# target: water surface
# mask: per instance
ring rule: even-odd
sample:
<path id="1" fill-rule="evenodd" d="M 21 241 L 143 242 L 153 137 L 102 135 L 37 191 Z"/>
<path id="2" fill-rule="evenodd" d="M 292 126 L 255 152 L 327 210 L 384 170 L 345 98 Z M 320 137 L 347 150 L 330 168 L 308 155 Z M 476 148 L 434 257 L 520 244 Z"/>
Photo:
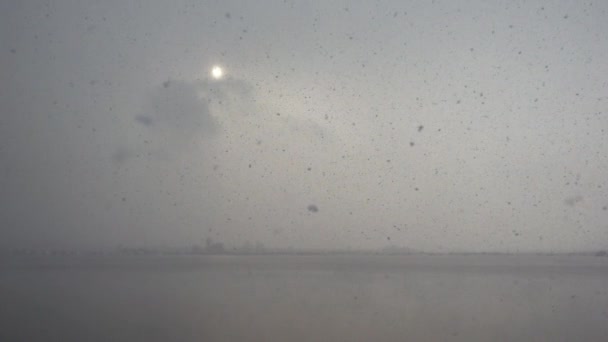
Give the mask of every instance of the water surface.
<path id="1" fill-rule="evenodd" d="M 0 268 L 0 341 L 354 341 L 539 341 L 605 341 L 608 335 L 608 259 L 588 257 L 488 256 L 191 256 L 142 257 L 106 256 L 102 257 L 34 257 L 4 260 Z"/>

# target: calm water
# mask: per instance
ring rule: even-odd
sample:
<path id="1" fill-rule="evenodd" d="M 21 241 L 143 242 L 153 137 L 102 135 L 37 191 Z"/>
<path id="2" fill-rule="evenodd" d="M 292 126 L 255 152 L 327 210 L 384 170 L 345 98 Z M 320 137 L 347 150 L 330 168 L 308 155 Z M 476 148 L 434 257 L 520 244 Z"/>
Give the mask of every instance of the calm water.
<path id="1" fill-rule="evenodd" d="M 33 258 L 0 262 L 0 341 L 406 341 L 608 341 L 608 258 L 576 257 L 533 257 L 331 256 L 203 256 L 199 257 L 151 257 Z"/>

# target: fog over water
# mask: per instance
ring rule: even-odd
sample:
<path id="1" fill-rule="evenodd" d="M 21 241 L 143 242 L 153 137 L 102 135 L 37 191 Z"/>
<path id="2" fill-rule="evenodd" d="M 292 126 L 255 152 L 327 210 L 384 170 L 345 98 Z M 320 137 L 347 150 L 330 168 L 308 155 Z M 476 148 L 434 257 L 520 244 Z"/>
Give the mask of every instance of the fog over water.
<path id="1" fill-rule="evenodd" d="M 316 0 L 203 1 L 197 0 L 26 0 L 0 2 L 0 341 L 607 341 L 608 331 L 608 20 L 608 1 Z"/>
<path id="2" fill-rule="evenodd" d="M 405 341 L 604 341 L 608 333 L 608 264 L 605 258 L 590 257 L 472 256 L 279 256 L 223 256 L 120 258 L 82 260 L 66 259 L 30 261 L 7 267 L 0 263 L 0 338 L 7 341 L 165 341 L 169 340 L 192 341 Z"/>
<path id="3" fill-rule="evenodd" d="M 208 237 L 229 247 L 260 243 L 269 248 L 376 249 L 391 245 L 432 252 L 453 251 L 594 251 L 608 248 L 608 63 L 608 1 L 378 1 L 28 1 L 0 2 L 0 249 L 91 249 L 136 246 L 160 247 L 204 244 Z"/>

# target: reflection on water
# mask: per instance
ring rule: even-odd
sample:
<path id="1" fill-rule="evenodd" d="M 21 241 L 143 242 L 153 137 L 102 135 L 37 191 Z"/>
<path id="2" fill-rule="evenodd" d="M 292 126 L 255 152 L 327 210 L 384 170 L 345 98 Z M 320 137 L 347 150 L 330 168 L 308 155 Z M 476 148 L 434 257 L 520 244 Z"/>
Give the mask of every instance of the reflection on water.
<path id="1" fill-rule="evenodd" d="M 605 258 L 495 257 L 441 257 L 419 256 L 384 257 L 362 256 L 264 256 L 248 257 L 227 256 L 223 257 L 198 257 L 63 259 L 27 260 L 0 267 L 0 340 L 54 341 L 168 341 L 400 341 L 407 340 L 502 341 L 529 340 L 565 341 L 603 341 L 608 334 L 608 263 Z"/>

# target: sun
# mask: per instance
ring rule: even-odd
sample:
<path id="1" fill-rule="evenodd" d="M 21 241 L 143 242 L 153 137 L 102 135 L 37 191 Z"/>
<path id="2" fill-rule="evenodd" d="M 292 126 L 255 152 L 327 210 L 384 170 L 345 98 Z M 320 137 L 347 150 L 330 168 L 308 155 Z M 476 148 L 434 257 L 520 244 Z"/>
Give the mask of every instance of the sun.
<path id="1" fill-rule="evenodd" d="M 222 68 L 220 66 L 216 65 L 212 67 L 211 71 L 211 75 L 214 79 L 218 80 L 222 78 L 224 74 L 224 72 Z"/>

